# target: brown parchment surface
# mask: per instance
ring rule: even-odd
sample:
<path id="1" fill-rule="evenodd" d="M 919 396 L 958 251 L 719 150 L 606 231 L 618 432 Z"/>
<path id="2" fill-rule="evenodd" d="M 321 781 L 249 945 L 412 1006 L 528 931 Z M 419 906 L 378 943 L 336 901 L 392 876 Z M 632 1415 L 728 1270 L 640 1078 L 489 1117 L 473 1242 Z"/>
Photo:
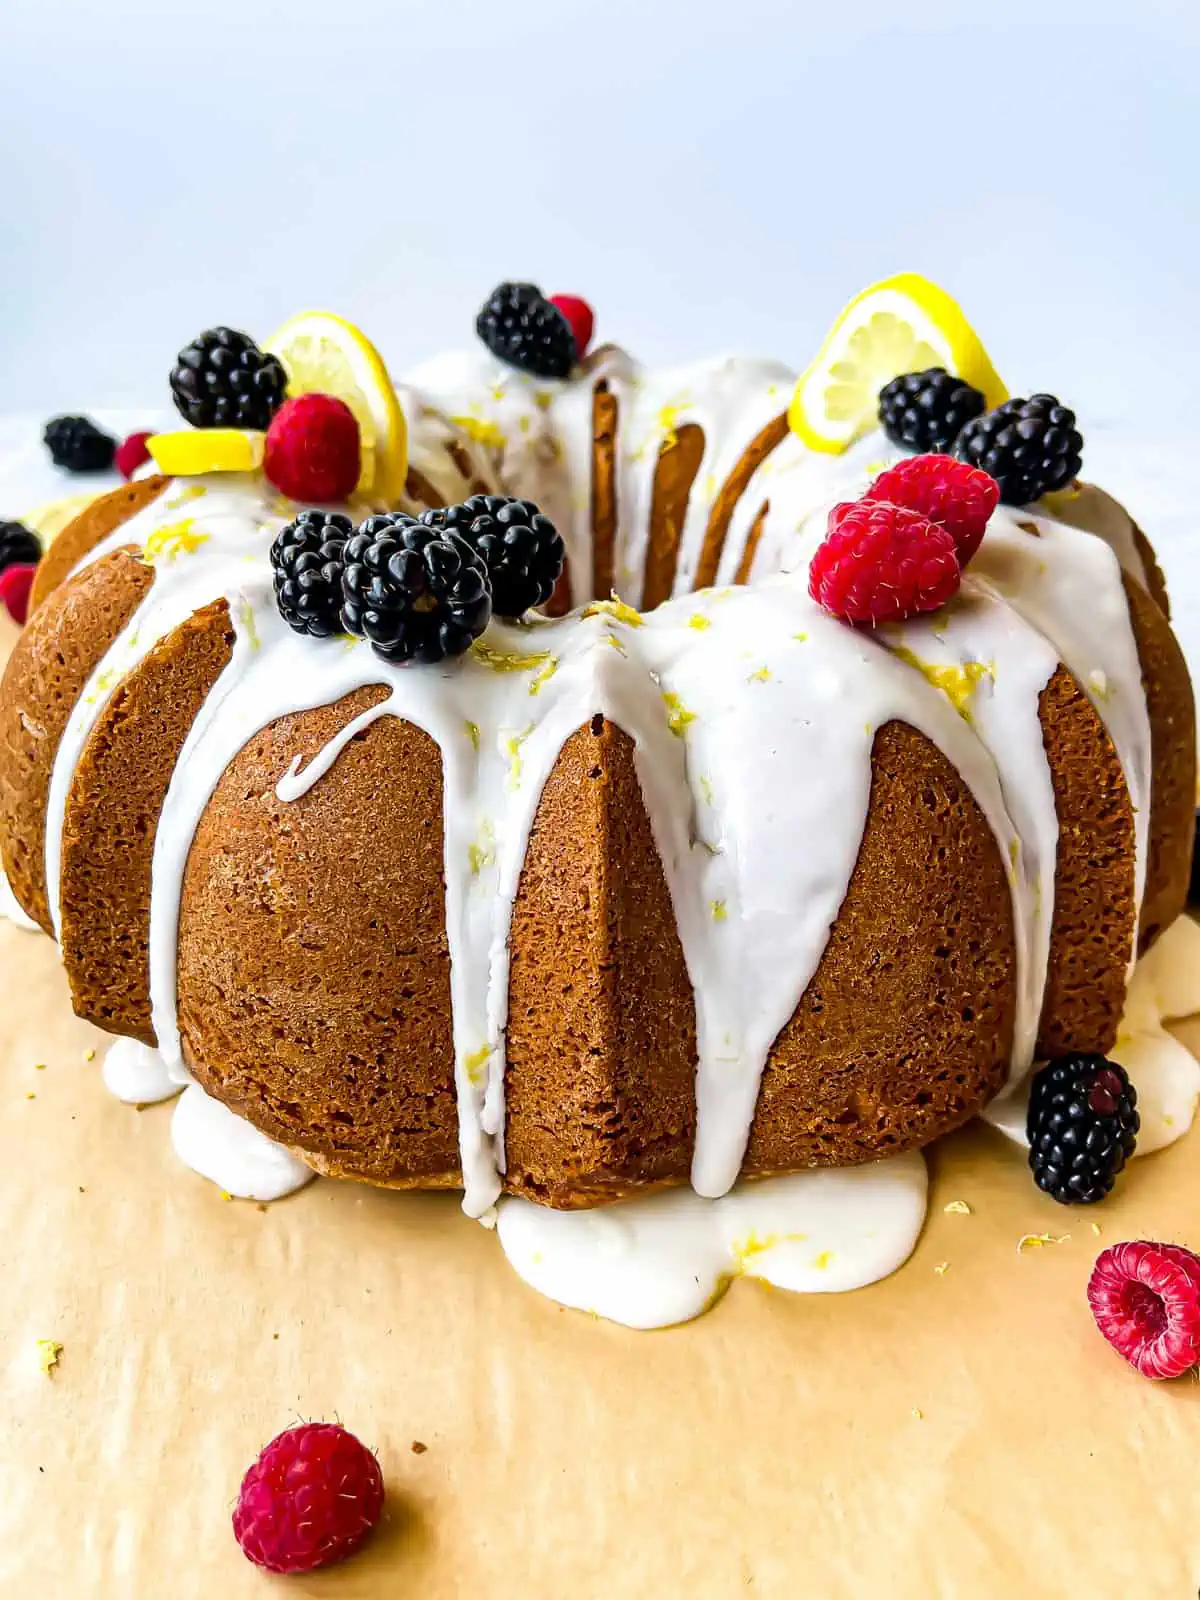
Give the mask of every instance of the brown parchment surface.
<path id="1" fill-rule="evenodd" d="M 1195 1597 L 1200 1583 L 1200 1382 L 1151 1385 L 1126 1368 L 1093 1330 L 1083 1290 L 1096 1251 L 1124 1237 L 1168 1237 L 1200 1248 L 1200 1131 L 1130 1168 L 1113 1200 L 1089 1211 L 1060 1208 L 1036 1192 L 1019 1152 L 979 1127 L 933 1151 L 930 1221 L 911 1263 L 884 1283 L 847 1295 L 796 1296 L 739 1281 L 710 1315 L 678 1329 L 640 1335 L 557 1307 L 520 1283 L 491 1234 L 462 1217 L 455 1197 L 395 1195 L 325 1180 L 270 1208 L 227 1200 L 173 1157 L 166 1105 L 139 1112 L 114 1102 L 99 1081 L 104 1037 L 73 1018 L 53 944 L 0 922 L 0 1595 L 5 1600 L 239 1600 L 276 1594 L 452 1600 L 689 1597 L 994 1596 Z M 269 1578 L 247 1564 L 228 1524 L 241 1474 L 270 1436 L 299 1418 L 338 1418 L 379 1451 L 390 1499 L 376 1542 L 352 1563 L 303 1580 Z M 1070 1234 L 1065 1243 L 1017 1253 L 1024 1233 Z M 58 1367 L 42 1373 L 37 1340 L 61 1341 Z M 950 1200 L 967 1201 L 971 1215 L 944 1213 Z M 1180 1030 L 1200 1050 L 1200 1021 Z"/>

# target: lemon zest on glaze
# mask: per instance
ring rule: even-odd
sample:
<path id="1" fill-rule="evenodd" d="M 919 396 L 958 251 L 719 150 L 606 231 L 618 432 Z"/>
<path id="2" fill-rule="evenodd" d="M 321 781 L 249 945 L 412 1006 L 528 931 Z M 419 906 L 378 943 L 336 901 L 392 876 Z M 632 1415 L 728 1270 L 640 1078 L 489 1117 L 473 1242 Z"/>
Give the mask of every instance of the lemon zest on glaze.
<path id="1" fill-rule="evenodd" d="M 599 614 L 609 615 L 631 627 L 639 627 L 643 625 L 644 618 L 636 609 L 625 602 L 614 592 L 608 600 L 594 601 L 583 609 L 582 616 L 585 618 Z"/>
<path id="2" fill-rule="evenodd" d="M 552 654 L 547 654 L 544 663 L 536 673 L 530 682 L 528 691 L 531 696 L 536 696 L 555 674 L 559 665 L 559 658 Z"/>
<path id="3" fill-rule="evenodd" d="M 819 1253 L 814 1259 L 812 1264 L 817 1269 L 822 1271 L 827 1270 L 834 1260 L 834 1251 L 826 1250 Z"/>
<path id="4" fill-rule="evenodd" d="M 662 691 L 662 698 L 667 708 L 667 719 L 670 730 L 676 737 L 683 738 L 689 725 L 696 720 L 696 714 L 686 709 L 679 695 L 668 691 Z"/>
<path id="5" fill-rule="evenodd" d="M 474 749 L 478 752 L 480 745 L 480 729 L 478 724 L 471 720 L 467 720 L 463 723 L 466 734 Z"/>
<path id="6" fill-rule="evenodd" d="M 960 665 L 943 665 L 926 662 L 906 647 L 896 646 L 893 653 L 921 672 L 930 684 L 944 693 L 960 716 L 970 722 L 968 706 L 979 683 L 986 677 L 995 678 L 995 663 L 969 661 Z"/>
<path id="7" fill-rule="evenodd" d="M 490 822 L 485 819 L 480 825 L 477 842 L 471 843 L 468 848 L 468 859 L 473 877 L 478 877 L 483 869 L 495 864 L 496 859 L 494 831 Z"/>
<path id="8" fill-rule="evenodd" d="M 557 659 L 548 652 L 525 653 L 501 650 L 477 640 L 470 647 L 470 655 L 479 664 L 497 673 L 509 673 L 525 671 L 536 671 L 550 662 L 554 663 L 553 671 L 557 666 Z M 530 693 L 538 692 L 531 688 Z"/>
<path id="9" fill-rule="evenodd" d="M 506 443 L 506 436 L 495 422 L 480 417 L 456 415 L 449 418 L 450 422 L 478 444 L 485 447 L 502 450 Z"/>
<path id="10" fill-rule="evenodd" d="M 502 742 L 502 748 L 509 760 L 509 770 L 508 787 L 513 790 L 518 788 L 523 768 L 523 762 L 520 752 L 524 741 L 534 729 L 531 723 L 521 732 L 506 736 Z"/>
<path id="11" fill-rule="evenodd" d="M 490 1045 L 484 1044 L 467 1056 L 463 1063 L 464 1071 L 470 1083 L 477 1087 L 484 1079 L 485 1075 L 482 1070 L 486 1065 L 492 1053 Z"/>
<path id="12" fill-rule="evenodd" d="M 772 676 L 769 667 L 763 666 L 748 676 L 747 682 L 768 682 Z"/>
<path id="13" fill-rule="evenodd" d="M 727 920 L 728 914 L 727 902 L 723 899 L 716 899 L 709 902 L 709 911 L 714 922 L 722 922 Z"/>
<path id="14" fill-rule="evenodd" d="M 688 626 L 697 631 L 704 631 L 712 627 L 712 623 L 711 619 L 702 613 L 697 612 L 692 614 L 689 618 Z"/>
<path id="15" fill-rule="evenodd" d="M 193 531 L 195 518 L 185 518 L 177 522 L 162 525 L 149 535 L 142 550 L 142 563 L 153 566 L 162 561 L 173 561 L 182 554 L 193 554 L 209 541 L 210 535 Z"/>

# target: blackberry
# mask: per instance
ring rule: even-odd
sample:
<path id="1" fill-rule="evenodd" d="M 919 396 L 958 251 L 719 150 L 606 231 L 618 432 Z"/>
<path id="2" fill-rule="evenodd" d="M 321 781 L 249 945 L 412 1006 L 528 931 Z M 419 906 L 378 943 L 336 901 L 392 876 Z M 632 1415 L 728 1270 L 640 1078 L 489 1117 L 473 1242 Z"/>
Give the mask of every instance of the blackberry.
<path id="1" fill-rule="evenodd" d="M 355 531 L 349 517 L 311 509 L 303 511 L 276 536 L 269 553 L 278 608 L 285 621 L 296 632 L 325 638 L 340 631 L 345 544 Z"/>
<path id="2" fill-rule="evenodd" d="M 505 282 L 496 288 L 478 314 L 476 325 L 479 336 L 490 351 L 500 360 L 540 377 L 563 378 L 568 376 L 578 356 L 575 337 L 565 316 L 532 284 Z"/>
<path id="3" fill-rule="evenodd" d="M 551 522 L 532 501 L 481 494 L 448 508 L 426 511 L 420 520 L 430 527 L 451 529 L 465 538 L 484 560 L 492 592 L 492 609 L 496 616 L 515 618 L 550 599 L 564 564 L 564 542 Z"/>
<path id="4" fill-rule="evenodd" d="M 453 530 L 432 528 L 400 512 L 370 516 L 346 543 L 344 555 L 342 623 L 349 632 L 368 639 L 384 660 L 434 662 L 463 653 L 485 629 L 492 613 L 491 594 L 483 559 Z"/>
<path id="5" fill-rule="evenodd" d="M 175 405 L 189 425 L 199 428 L 227 427 L 266 430 L 284 398 L 287 384 L 286 371 L 277 357 L 263 352 L 248 335 L 222 326 L 205 331 L 180 352 L 169 379 Z"/>
<path id="6" fill-rule="evenodd" d="M 87 417 L 75 415 L 64 415 L 52 419 L 45 425 L 44 442 L 55 464 L 73 473 L 88 473 L 108 470 L 112 467 L 118 442 L 98 427 Z"/>
<path id="7" fill-rule="evenodd" d="M 1140 1124 L 1136 1092 L 1122 1067 L 1101 1055 L 1080 1053 L 1064 1056 L 1042 1067 L 1033 1077 L 1027 1119 L 1030 1165 L 1037 1185 L 1062 1204 L 1089 1204 L 1105 1198 L 1135 1147 Z"/>
<path id="8" fill-rule="evenodd" d="M 1003 503 L 1023 506 L 1071 482 L 1081 470 L 1083 439 L 1076 427 L 1075 414 L 1051 395 L 1037 394 L 1028 399 L 1014 398 L 984 416 L 969 421 L 954 441 L 953 455 L 990 474 L 999 484 Z"/>
<path id="9" fill-rule="evenodd" d="M 980 391 L 939 366 L 921 372 L 902 375 L 889 382 L 879 393 L 879 420 L 889 440 L 898 446 L 919 453 L 947 453 L 965 424 L 985 411 L 987 402 Z"/>
<path id="10" fill-rule="evenodd" d="M 1200 811 L 1196 812 L 1190 881 L 1188 896 L 1188 904 L 1193 907 L 1200 906 Z"/>
<path id="11" fill-rule="evenodd" d="M 36 564 L 40 561 L 42 552 L 39 538 L 20 522 L 0 519 L 0 572 L 19 564 Z"/>

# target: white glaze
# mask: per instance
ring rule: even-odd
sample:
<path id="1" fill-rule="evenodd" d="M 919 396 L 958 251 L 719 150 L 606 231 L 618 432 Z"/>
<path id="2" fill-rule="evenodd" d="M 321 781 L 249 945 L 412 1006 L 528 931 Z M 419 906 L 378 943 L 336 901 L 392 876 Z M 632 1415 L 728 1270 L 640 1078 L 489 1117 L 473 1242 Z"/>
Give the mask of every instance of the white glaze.
<path id="1" fill-rule="evenodd" d="M 150 595 L 99 667 L 72 720 L 52 776 L 46 870 L 57 915 L 60 825 L 74 767 L 111 687 L 171 627 L 207 601 L 228 600 L 237 640 L 232 660 L 192 728 L 170 786 L 155 841 L 150 931 L 153 1026 L 170 1073 L 186 1081 L 175 1015 L 175 961 L 181 881 L 195 827 L 229 760 L 265 725 L 371 684 L 386 684 L 391 697 L 337 737 L 305 770 L 279 773 L 279 798 L 293 800 L 327 771 L 354 732 L 383 715 L 404 716 L 438 742 L 444 768 L 446 908 L 466 1210 L 481 1216 L 495 1203 L 504 1169 L 504 1058 L 510 914 L 538 796 L 566 738 L 600 712 L 634 738 L 637 767 L 696 997 L 698 1039 L 695 1189 L 713 1198 L 737 1178 L 766 1055 L 815 971 L 857 857 L 868 802 L 872 738 L 889 719 L 922 730 L 960 771 L 992 827 L 1011 872 L 1019 978 L 1013 1069 L 1018 1079 L 1031 1063 L 1050 924 L 1057 825 L 1037 720 L 1037 696 L 1061 658 L 1077 674 L 1111 732 L 1137 813 L 1137 895 L 1144 879 L 1150 762 L 1148 722 L 1118 562 L 1107 543 L 1039 511 L 998 510 L 960 598 L 936 616 L 871 634 L 834 623 L 808 600 L 806 567 L 832 502 L 856 493 L 893 452 L 875 435 L 840 458 L 815 457 L 790 435 L 755 472 L 733 515 L 719 573 L 737 571 L 757 509 L 770 500 L 751 588 L 686 595 L 721 485 L 754 435 L 784 408 L 792 379 L 778 364 L 724 359 L 651 375 L 611 347 L 591 356 L 581 377 L 560 385 L 529 379 L 479 353 L 438 359 L 400 391 L 412 421 L 413 464 L 447 497 L 476 482 L 539 499 L 565 532 L 577 594 L 589 582 L 592 385 L 602 377 L 618 398 L 616 575 L 627 594 L 639 594 L 658 451 L 685 422 L 705 429 L 705 453 L 688 503 L 672 600 L 647 617 L 603 613 L 517 628 L 495 623 L 472 656 L 437 668 L 389 668 L 363 642 L 314 641 L 291 634 L 274 607 L 267 556 L 271 537 L 292 510 L 246 479 L 197 480 L 201 496 L 180 507 L 177 484 L 88 558 L 186 517 L 201 545 L 162 556 Z M 468 476 L 446 451 L 457 440 Z"/>
<path id="2" fill-rule="evenodd" d="M 842 1292 L 870 1284 L 898 1269 L 914 1249 L 925 1217 L 927 1177 L 923 1155 L 914 1153 L 858 1167 L 812 1171 L 740 1184 L 721 1199 L 704 1199 L 686 1187 L 595 1210 L 557 1211 L 512 1197 L 499 1206 L 497 1234 L 510 1264 L 528 1284 L 555 1301 L 637 1329 L 658 1328 L 689 1320 L 705 1312 L 735 1276 L 753 1277 L 794 1292 Z"/>
<path id="3" fill-rule="evenodd" d="M 152 1104 L 171 1098 L 180 1093 L 182 1085 L 169 1075 L 159 1052 L 137 1040 L 129 1038 L 117 1038 L 107 1051 L 103 1063 L 102 1075 L 105 1088 L 119 1100 L 127 1104 Z"/>
<path id="4" fill-rule="evenodd" d="M 208 1179 L 230 1196 L 267 1202 L 279 1199 L 310 1183 L 316 1174 L 286 1148 L 272 1141 L 218 1101 L 206 1095 L 198 1085 L 193 1084 L 184 1089 L 171 1116 L 171 1140 L 177 1156 L 188 1168 Z"/>

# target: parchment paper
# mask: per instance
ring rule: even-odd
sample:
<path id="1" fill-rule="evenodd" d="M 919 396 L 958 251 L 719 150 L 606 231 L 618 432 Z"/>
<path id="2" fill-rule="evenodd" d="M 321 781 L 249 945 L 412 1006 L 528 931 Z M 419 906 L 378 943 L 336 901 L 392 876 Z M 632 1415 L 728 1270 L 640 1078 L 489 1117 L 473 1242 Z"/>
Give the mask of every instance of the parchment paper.
<path id="1" fill-rule="evenodd" d="M 794 1296 L 740 1281 L 712 1313 L 682 1328 L 641 1335 L 554 1306 L 516 1279 L 492 1235 L 463 1217 L 454 1197 L 392 1195 L 326 1180 L 271 1208 L 230 1201 L 178 1163 L 169 1147 L 167 1106 L 138 1112 L 111 1099 L 99 1080 L 104 1038 L 74 1018 L 51 941 L 0 923 L 0 1595 L 6 1600 L 232 1600 L 270 1595 L 560 1600 L 761 1597 L 1075 1596 L 1192 1600 L 1200 1584 L 1200 1383 L 1150 1384 L 1125 1367 L 1094 1330 L 1083 1293 L 1097 1250 L 1122 1238 L 1160 1237 L 1200 1246 L 1200 1132 L 1130 1168 L 1113 1200 L 1093 1209 L 1063 1209 L 1036 1192 L 1019 1152 L 978 1126 L 936 1148 L 929 1224 L 912 1261 L 888 1282 L 848 1295 Z M 353 1562 L 305 1580 L 267 1578 L 241 1556 L 228 1522 L 241 1475 L 268 1438 L 298 1418 L 339 1418 L 380 1453 L 389 1509 L 373 1545 Z M 58 1365 L 43 1373 L 38 1340 L 61 1342 Z M 1018 1254 L 1022 1234 L 1070 1237 Z M 1200 1022 L 1181 1030 L 1200 1049 Z"/>

